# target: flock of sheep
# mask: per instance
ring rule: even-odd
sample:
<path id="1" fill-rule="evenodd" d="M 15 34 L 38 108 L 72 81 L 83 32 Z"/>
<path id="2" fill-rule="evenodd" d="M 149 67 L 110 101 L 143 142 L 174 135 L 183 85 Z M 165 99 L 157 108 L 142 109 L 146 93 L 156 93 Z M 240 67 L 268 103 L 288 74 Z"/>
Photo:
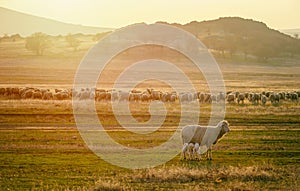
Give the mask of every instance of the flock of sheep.
<path id="1" fill-rule="evenodd" d="M 244 104 L 245 100 L 247 100 L 251 103 L 255 105 L 259 104 L 260 102 L 262 105 L 266 105 L 267 101 L 270 101 L 272 105 L 273 104 L 278 104 L 282 101 L 290 101 L 296 103 L 298 102 L 298 98 L 300 97 L 300 91 L 287 92 L 281 91 L 283 92 L 275 92 L 271 91 L 265 92 L 265 91 L 261 93 L 246 93 L 232 92 L 228 92 L 227 95 L 227 99 L 228 103 L 232 103 L 236 102 L 239 104 Z"/>
<path id="2" fill-rule="evenodd" d="M 268 102 L 272 104 L 277 104 L 283 101 L 289 101 L 297 103 L 300 96 L 300 91 L 284 92 L 275 92 L 271 91 L 258 93 L 248 93 L 232 92 L 212 94 L 201 92 L 194 93 L 190 92 L 164 92 L 148 88 L 144 91 L 136 90 L 129 91 L 115 90 L 109 90 L 94 88 L 82 88 L 78 90 L 68 89 L 54 89 L 25 87 L 21 88 L 15 87 L 2 87 L 0 90 L 0 96 L 13 99 L 30 99 L 53 100 L 66 100 L 74 98 L 80 100 L 94 99 L 97 101 L 119 101 L 142 102 L 146 102 L 158 100 L 164 102 L 174 103 L 178 100 L 184 103 L 191 103 L 195 101 L 202 103 L 208 103 L 226 101 L 229 103 L 233 103 L 244 104 L 246 101 L 255 105 L 261 104 L 264 105 Z"/>

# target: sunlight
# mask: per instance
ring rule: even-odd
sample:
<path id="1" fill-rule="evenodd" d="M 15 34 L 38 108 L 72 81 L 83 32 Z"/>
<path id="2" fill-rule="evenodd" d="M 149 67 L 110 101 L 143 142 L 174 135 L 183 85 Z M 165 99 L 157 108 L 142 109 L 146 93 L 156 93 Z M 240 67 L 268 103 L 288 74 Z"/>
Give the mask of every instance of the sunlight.
<path id="1" fill-rule="evenodd" d="M 73 10 L 77 10 L 83 7 L 87 2 L 88 1 L 80 0 L 51 0 L 53 1 L 48 1 L 44 4 L 47 4 L 48 7 L 55 8 L 57 12 L 72 12 Z"/>

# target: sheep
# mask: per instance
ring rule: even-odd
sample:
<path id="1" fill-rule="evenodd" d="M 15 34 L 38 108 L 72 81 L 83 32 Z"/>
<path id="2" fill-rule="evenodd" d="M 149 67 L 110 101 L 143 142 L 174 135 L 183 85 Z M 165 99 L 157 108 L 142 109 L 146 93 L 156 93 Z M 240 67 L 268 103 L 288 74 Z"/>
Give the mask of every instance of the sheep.
<path id="1" fill-rule="evenodd" d="M 180 160 L 186 159 L 186 156 L 188 148 L 188 143 L 184 143 L 182 148 Z"/>
<path id="2" fill-rule="evenodd" d="M 161 101 L 164 102 L 170 102 L 171 98 L 171 94 L 167 92 L 163 93 L 162 93 L 161 97 Z"/>
<path id="3" fill-rule="evenodd" d="M 251 97 L 251 100 L 253 105 L 257 105 L 259 102 L 261 96 L 259 96 L 261 95 L 257 93 L 253 93 Z"/>
<path id="4" fill-rule="evenodd" d="M 115 101 L 119 100 L 119 94 L 116 90 L 112 90 L 111 95 L 111 101 Z"/>
<path id="5" fill-rule="evenodd" d="M 183 143 L 198 143 L 201 145 L 199 146 L 204 146 L 208 149 L 207 152 L 207 158 L 208 160 L 212 160 L 212 156 L 211 149 L 212 145 L 216 144 L 224 135 L 230 131 L 229 127 L 229 123 L 225 120 L 219 122 L 217 126 L 211 127 L 205 127 L 198 125 L 188 125 L 183 128 L 181 134 Z"/>
<path id="6" fill-rule="evenodd" d="M 99 92 L 96 92 L 96 101 L 106 100 L 106 91 L 103 92 L 103 91 Z"/>
<path id="7" fill-rule="evenodd" d="M 69 98 L 69 94 L 68 93 L 63 91 L 59 91 L 59 92 L 53 94 L 53 99 L 56 100 L 65 100 Z"/>
<path id="8" fill-rule="evenodd" d="M 193 99 L 193 94 L 189 92 L 182 92 L 184 93 L 180 93 L 179 98 L 180 102 L 183 103 L 188 103 L 192 101 Z"/>
<path id="9" fill-rule="evenodd" d="M 239 104 L 241 100 L 243 105 L 244 104 L 245 94 L 241 93 L 238 95 L 238 101 L 237 99 L 238 104 Z"/>
<path id="10" fill-rule="evenodd" d="M 151 95 L 147 92 L 143 92 L 141 95 L 141 99 L 140 97 L 141 101 L 146 102 L 150 101 L 151 97 Z"/>
<path id="11" fill-rule="evenodd" d="M 27 99 L 31 98 L 34 91 L 32 90 L 34 89 L 28 89 L 24 91 L 21 96 L 22 98 Z"/>
<path id="12" fill-rule="evenodd" d="M 159 91 L 148 88 L 147 90 L 148 92 L 151 96 L 152 100 L 160 100 L 161 98 L 161 92 Z"/>
<path id="13" fill-rule="evenodd" d="M 42 93 L 40 91 L 36 91 L 32 93 L 32 99 L 42 99 Z"/>
<path id="14" fill-rule="evenodd" d="M 141 100 L 142 93 L 138 93 L 130 92 L 129 95 L 129 101 L 133 102 L 137 102 Z"/>
<path id="15" fill-rule="evenodd" d="M 171 93 L 170 102 L 173 102 L 173 104 L 176 100 L 177 96 L 176 92 L 173 92 Z"/>
<path id="16" fill-rule="evenodd" d="M 176 96 L 177 98 L 176 93 L 177 92 L 170 92 L 172 93 L 166 92 L 164 93 L 162 93 L 161 96 L 161 101 L 164 102 L 175 102 L 176 100 Z"/>
<path id="17" fill-rule="evenodd" d="M 44 100 L 48 100 L 53 99 L 53 93 L 49 91 L 45 93 L 44 94 L 42 98 Z"/>
<path id="18" fill-rule="evenodd" d="M 16 87 L 14 87 L 14 89 L 13 87 L 11 91 L 13 95 L 15 95 L 19 96 L 20 94 L 20 89 Z"/>
<path id="19" fill-rule="evenodd" d="M 293 92 L 293 93 L 290 94 L 290 97 L 291 101 L 297 103 L 298 101 L 298 94 Z"/>
<path id="20" fill-rule="evenodd" d="M 200 144 L 199 143 L 195 143 L 193 150 L 193 158 L 197 160 L 201 160 L 201 159 Z"/>
<path id="21" fill-rule="evenodd" d="M 224 102 L 226 98 L 225 94 L 221 92 L 220 91 L 217 95 L 217 99 L 218 103 L 219 101 Z"/>
<path id="22" fill-rule="evenodd" d="M 231 103 L 235 102 L 235 94 L 233 93 L 231 93 L 227 95 L 227 100 L 230 104 Z"/>
<path id="23" fill-rule="evenodd" d="M 5 94 L 6 96 L 10 96 L 12 92 L 12 88 L 11 87 L 7 87 L 6 90 Z"/>
<path id="24" fill-rule="evenodd" d="M 261 102 L 264 107 L 267 101 L 267 99 L 266 95 L 262 95 L 261 98 Z"/>
<path id="25" fill-rule="evenodd" d="M 192 143 L 185 143 L 183 146 L 181 154 L 181 160 L 184 159 L 188 158 L 190 161 L 193 157 L 194 144 Z"/>
<path id="26" fill-rule="evenodd" d="M 211 103 L 212 101 L 212 95 L 208 93 L 206 93 L 205 96 L 204 102 L 207 103 Z"/>
<path id="27" fill-rule="evenodd" d="M 4 95 L 5 93 L 5 88 L 0 88 L 0 95 Z"/>
<path id="28" fill-rule="evenodd" d="M 198 94 L 198 99 L 200 103 L 204 103 L 205 98 L 205 94 L 200 92 Z"/>
<path id="29" fill-rule="evenodd" d="M 269 99 L 271 95 L 275 93 L 272 91 L 268 91 L 268 93 L 267 91 L 265 95 L 266 95 Z"/>
<path id="30" fill-rule="evenodd" d="M 119 99 L 120 103 L 122 101 L 128 101 L 129 99 L 130 93 L 128 92 L 123 91 L 119 91 Z"/>
<path id="31" fill-rule="evenodd" d="M 106 100 L 111 100 L 112 96 L 112 92 L 108 91 L 106 93 Z"/>
<path id="32" fill-rule="evenodd" d="M 271 94 L 269 98 L 272 104 L 274 104 L 279 103 L 280 99 L 280 98 L 279 94 L 275 93 Z"/>

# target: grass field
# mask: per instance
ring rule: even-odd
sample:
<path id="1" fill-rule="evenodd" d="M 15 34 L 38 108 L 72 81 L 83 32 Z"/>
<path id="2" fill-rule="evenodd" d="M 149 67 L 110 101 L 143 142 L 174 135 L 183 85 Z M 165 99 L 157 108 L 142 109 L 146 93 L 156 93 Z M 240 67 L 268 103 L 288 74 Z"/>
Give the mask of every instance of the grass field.
<path id="1" fill-rule="evenodd" d="M 141 170 L 129 170 L 114 166 L 97 157 L 93 152 L 88 149 L 74 125 L 70 101 L 61 102 L 27 101 L 13 100 L 15 101 L 1 101 L 1 136 L 0 140 L 1 154 L 1 189 L 6 190 L 97 190 L 176 189 L 184 190 L 199 189 L 215 190 L 219 189 L 232 190 L 297 190 L 299 183 L 300 142 L 299 138 L 300 134 L 299 121 L 300 106 L 294 104 L 278 106 L 257 106 L 247 105 L 243 106 L 233 105 L 227 105 L 226 119 L 230 122 L 232 131 L 213 148 L 214 161 L 180 161 L 178 156 L 164 165 L 153 168 Z M 155 146 L 167 140 L 172 133 L 178 120 L 177 113 L 169 116 L 170 123 L 165 123 L 163 127 L 154 134 L 145 137 L 137 136 L 117 128 L 118 123 L 108 116 L 112 115 L 111 111 L 107 111 L 103 122 L 107 128 L 110 128 L 109 135 L 120 144 L 143 149 L 146 141 L 149 147 Z M 208 109 L 203 111 L 203 122 L 208 118 Z M 104 114 L 99 111 L 100 118 Z M 139 115 L 146 117 L 143 112 Z"/>
<path id="2" fill-rule="evenodd" d="M 300 105 L 289 102 L 285 102 L 274 106 L 270 104 L 264 106 L 247 104 L 241 105 L 227 103 L 225 119 L 229 121 L 231 132 L 217 144 L 213 148 L 213 161 L 180 161 L 179 155 L 165 164 L 154 168 L 135 170 L 126 169 L 109 164 L 94 154 L 86 145 L 82 139 L 75 125 L 71 101 L 12 100 L 0 99 L 0 190 L 173 190 L 299 190 L 300 160 Z M 24 41 L 0 43 L 0 86 L 64 88 L 72 86 L 74 75 L 82 57 L 85 53 L 95 42 L 91 41 L 90 37 L 86 37 L 76 53 L 65 45 L 61 39 L 56 46 L 46 51 L 45 56 L 35 56 L 24 48 Z M 223 74 L 227 91 L 258 92 L 271 90 L 276 91 L 291 91 L 300 89 L 300 71 L 299 58 L 286 58 L 269 60 L 266 64 L 250 59 L 246 61 L 238 57 L 231 59 L 217 59 Z M 99 119 L 108 131 L 110 136 L 122 145 L 138 148 L 152 147 L 160 144 L 169 138 L 174 131 L 180 118 L 180 110 L 178 104 L 165 106 L 168 110 L 167 117 L 162 126 L 158 131 L 145 137 L 135 135 L 121 128 L 116 120 L 109 104 L 101 102 L 96 104 Z M 139 60 L 139 58 L 130 57 L 130 51 L 125 55 L 120 55 L 107 67 L 107 71 L 99 80 L 99 86 L 109 89 L 116 75 L 131 62 Z M 187 59 L 169 50 L 167 58 L 182 67 L 191 78 L 199 90 L 207 90 L 207 85 L 188 63 Z M 148 104 L 131 105 L 132 115 L 139 121 L 147 121 L 149 117 Z M 210 105 L 200 105 L 200 123 L 206 125 L 210 115 Z M 165 54 L 159 54 L 160 48 L 153 48 L 151 54 L 144 53 L 143 57 L 158 56 L 163 59 Z M 158 90 L 157 84 L 150 84 Z"/>

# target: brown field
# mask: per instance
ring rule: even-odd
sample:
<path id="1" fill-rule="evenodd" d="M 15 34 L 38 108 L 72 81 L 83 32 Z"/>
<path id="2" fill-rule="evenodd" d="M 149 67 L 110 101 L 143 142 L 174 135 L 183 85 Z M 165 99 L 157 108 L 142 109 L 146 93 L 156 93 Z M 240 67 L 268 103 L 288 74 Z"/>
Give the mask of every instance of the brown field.
<path id="1" fill-rule="evenodd" d="M 74 121 L 72 102 L 68 100 L 60 101 L 52 100 L 48 101 L 36 100 L 15 100 L 0 98 L 0 190 L 173 190 L 299 190 L 300 134 L 300 105 L 286 101 L 276 105 L 253 105 L 247 102 L 243 105 L 227 104 L 225 119 L 229 121 L 232 131 L 213 148 L 214 161 L 180 161 L 178 156 L 165 164 L 154 168 L 139 170 L 130 170 L 111 165 L 98 157 L 89 149 L 81 138 Z M 57 38 L 54 45 L 46 51 L 44 56 L 36 56 L 31 52 L 25 49 L 24 40 L 0 43 L 0 87 L 25 87 L 70 88 L 78 65 L 88 49 L 95 43 L 90 36 L 83 36 L 79 50 L 75 52 L 66 45 L 63 38 Z M 265 63 L 258 62 L 253 58 L 245 60 L 237 55 L 232 59 L 216 58 L 223 74 L 227 91 L 253 92 L 272 91 L 300 91 L 300 65 L 298 57 L 288 58 L 272 59 Z M 171 50 L 165 49 L 162 52 L 161 47 L 137 47 L 117 56 L 107 67 L 98 82 L 97 87 L 110 89 L 116 77 L 125 67 L 142 58 L 157 58 L 165 59 L 177 65 L 189 76 L 199 91 L 207 91 L 207 85 L 201 73 L 194 68 L 188 59 Z M 96 106 L 99 118 L 112 137 L 121 144 L 137 148 L 148 148 L 158 145 L 168 139 L 176 127 L 180 118 L 180 110 L 179 103 L 172 105 L 167 105 L 168 115 L 162 127 L 156 132 L 145 137 L 137 136 L 121 128 L 113 115 L 109 102 L 98 102 Z M 132 115 L 139 121 L 146 121 L 149 117 L 148 104 L 133 104 L 131 108 Z M 200 124 L 206 124 L 210 115 L 210 105 L 204 103 L 201 107 Z M 148 82 L 139 86 L 143 91 L 148 85 L 158 90 L 168 88 L 159 83 Z"/>

